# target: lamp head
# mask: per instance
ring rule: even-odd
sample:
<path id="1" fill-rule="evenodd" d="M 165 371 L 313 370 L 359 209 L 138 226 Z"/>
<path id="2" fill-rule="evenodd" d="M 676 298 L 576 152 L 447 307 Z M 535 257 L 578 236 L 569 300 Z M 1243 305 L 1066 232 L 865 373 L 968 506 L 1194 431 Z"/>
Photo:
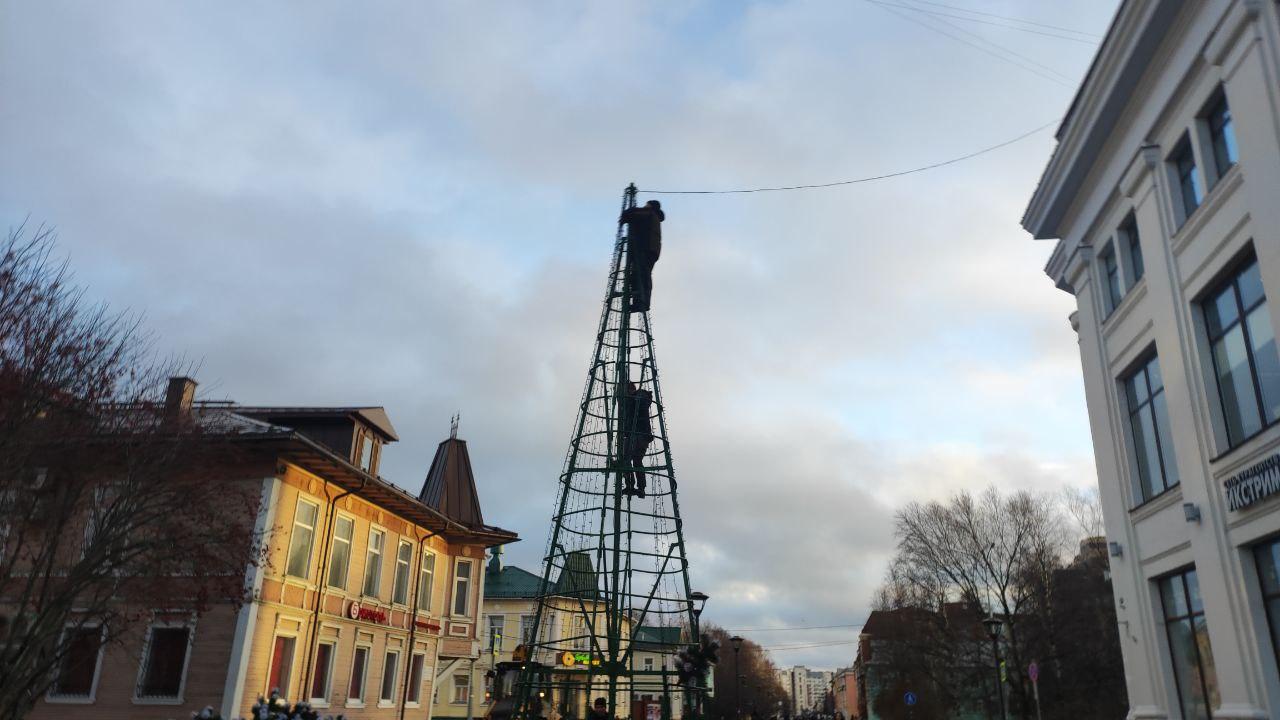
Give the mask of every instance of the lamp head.
<path id="1" fill-rule="evenodd" d="M 741 636 L 736 635 L 730 638 L 730 642 L 732 643 L 734 651 L 737 652 L 739 651 L 744 640 Z"/>

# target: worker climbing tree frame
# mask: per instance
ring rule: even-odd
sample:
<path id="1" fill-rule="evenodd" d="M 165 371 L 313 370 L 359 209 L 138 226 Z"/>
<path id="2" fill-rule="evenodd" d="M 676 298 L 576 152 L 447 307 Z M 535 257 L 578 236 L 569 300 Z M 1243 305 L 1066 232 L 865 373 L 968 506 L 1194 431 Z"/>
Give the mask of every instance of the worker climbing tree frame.
<path id="1" fill-rule="evenodd" d="M 514 693 L 514 717 L 526 720 L 548 717 L 584 717 L 596 698 L 606 698 L 609 716 L 629 715 L 632 697 L 646 697 L 659 704 L 663 720 L 671 719 L 677 706 L 685 718 L 700 717 L 706 686 L 702 672 L 689 677 L 688 666 L 676 653 L 700 648 L 699 615 L 705 596 L 692 592 L 648 304 L 650 283 L 637 299 L 635 284 L 647 282 L 660 242 L 661 211 L 655 202 L 638 209 L 634 184 L 624 191 L 603 307 L 587 378 L 558 487 L 535 612 L 533 637 L 524 639 L 516 661 L 522 661 Z M 658 661 L 638 668 L 637 653 Z"/>

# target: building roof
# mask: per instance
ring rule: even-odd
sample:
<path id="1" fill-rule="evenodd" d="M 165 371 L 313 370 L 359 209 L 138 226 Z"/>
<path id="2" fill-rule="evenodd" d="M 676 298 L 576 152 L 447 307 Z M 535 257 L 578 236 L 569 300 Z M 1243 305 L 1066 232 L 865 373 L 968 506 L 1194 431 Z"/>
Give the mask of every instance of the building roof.
<path id="1" fill-rule="evenodd" d="M 1037 239 L 1059 238 L 1062 234 L 1062 222 L 1116 128 L 1117 122 L 1133 98 L 1134 91 L 1151 65 L 1151 61 L 1185 3 L 1180 0 L 1125 0 L 1120 5 L 1090 68 L 1057 132 L 1058 143 L 1041 177 L 1022 219 L 1022 225 Z"/>
<path id="2" fill-rule="evenodd" d="M 683 629 L 678 626 L 658 626 L 645 625 L 634 628 L 632 639 L 638 650 L 667 650 L 683 643 Z"/>
<path id="3" fill-rule="evenodd" d="M 362 424 L 377 431 L 387 443 L 400 440 L 384 408 L 379 406 L 235 406 L 235 410 L 238 414 L 253 417 L 298 418 L 348 418 L 357 420 Z"/>
<path id="4" fill-rule="evenodd" d="M 564 565 L 555 584 L 553 592 L 558 595 L 582 598 L 596 598 L 599 586 L 599 580 L 589 553 L 585 551 L 573 551 L 564 556 Z"/>
<path id="5" fill-rule="evenodd" d="M 540 595 L 541 577 L 515 566 L 504 566 L 501 561 L 501 548 L 496 548 L 487 568 L 484 592 L 484 599 L 513 599 L 536 598 Z"/>
<path id="6" fill-rule="evenodd" d="M 447 517 L 469 527 L 483 527 L 484 523 L 466 442 L 453 435 L 439 444 L 418 499 Z"/>

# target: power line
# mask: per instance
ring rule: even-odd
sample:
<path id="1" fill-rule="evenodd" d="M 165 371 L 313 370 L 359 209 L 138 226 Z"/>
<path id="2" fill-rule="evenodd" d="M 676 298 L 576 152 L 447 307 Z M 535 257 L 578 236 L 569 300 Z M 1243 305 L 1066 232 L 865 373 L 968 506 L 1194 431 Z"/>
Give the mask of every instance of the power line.
<path id="1" fill-rule="evenodd" d="M 988 153 L 1016 143 L 1058 123 L 1061 119 L 1056 119 L 1006 141 L 961 156 L 919 167 L 885 174 L 826 183 L 741 189 L 715 190 L 676 190 L 642 189 L 637 192 L 651 194 L 737 194 L 825 188 L 870 182 L 913 174 L 950 165 Z"/>
<path id="2" fill-rule="evenodd" d="M 767 646 L 762 646 L 762 650 L 777 651 L 783 651 L 832 647 L 856 644 L 861 641 L 856 639 L 844 641 L 820 643 L 789 645 Z"/>
<path id="3" fill-rule="evenodd" d="M 828 625 L 820 626 L 773 627 L 769 628 L 754 628 L 738 629 L 727 631 L 736 634 L 750 632 L 792 631 L 823 629 L 850 628 L 858 628 L 863 627 L 861 623 L 857 624 Z"/>
<path id="4" fill-rule="evenodd" d="M 876 4 L 886 7 L 890 6 L 941 17 L 946 17 L 964 21 L 982 24 L 1060 39 L 1071 41 L 1091 46 L 1097 46 L 1097 40 L 1066 35 L 988 20 L 923 8 L 911 5 L 899 4 L 877 0 Z"/>
<path id="5" fill-rule="evenodd" d="M 875 5 L 901 18 L 973 48 L 990 56 L 1057 84 L 1070 88 L 1070 82 L 1065 75 L 1026 56 L 1001 46 L 945 20 L 933 18 L 934 22 L 940 22 L 990 45 L 1011 56 L 1023 59 L 1025 63 L 1006 56 L 927 23 L 923 19 L 902 13 L 890 6 L 874 0 L 866 0 L 871 4 Z M 1049 72 L 1045 72 L 1030 65 L 1038 66 Z"/>
<path id="6" fill-rule="evenodd" d="M 929 0 L 915 0 L 917 3 L 950 9 L 972 14 L 1006 20 L 1085 36 L 1100 40 L 1101 36 L 1095 33 L 1076 30 L 1060 26 L 1021 19 L 988 12 L 979 11 Z"/>

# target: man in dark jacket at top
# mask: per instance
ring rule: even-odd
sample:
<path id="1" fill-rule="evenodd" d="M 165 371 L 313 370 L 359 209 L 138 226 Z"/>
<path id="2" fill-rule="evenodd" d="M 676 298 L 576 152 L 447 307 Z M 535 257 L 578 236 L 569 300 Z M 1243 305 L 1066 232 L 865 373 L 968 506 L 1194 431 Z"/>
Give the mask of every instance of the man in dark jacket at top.
<path id="1" fill-rule="evenodd" d="M 628 247 L 627 272 L 631 295 L 630 311 L 645 312 L 649 310 L 652 291 L 652 271 L 661 251 L 661 225 L 665 216 L 658 201 L 650 200 L 644 205 L 628 209 L 621 215 L 621 221 L 628 225 Z"/>
<path id="2" fill-rule="evenodd" d="M 638 388 L 628 380 L 624 394 L 620 399 L 620 435 L 621 459 L 627 469 L 623 473 L 625 495 L 645 498 L 647 483 L 643 463 L 649 446 L 654 438 L 650 418 L 652 395 L 650 391 Z"/>

